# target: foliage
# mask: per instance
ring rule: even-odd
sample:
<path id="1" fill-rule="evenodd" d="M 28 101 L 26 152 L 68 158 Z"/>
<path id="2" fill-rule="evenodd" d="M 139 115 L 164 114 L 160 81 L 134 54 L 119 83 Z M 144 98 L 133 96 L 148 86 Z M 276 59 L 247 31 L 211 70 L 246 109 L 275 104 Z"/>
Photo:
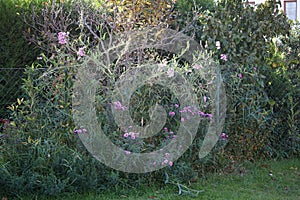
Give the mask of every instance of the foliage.
<path id="1" fill-rule="evenodd" d="M 5 137 L 1 138 L 1 147 L 4 153 L 1 152 L 1 175 L 4 179 L 1 186 L 7 195 L 22 195 L 29 192 L 33 192 L 37 194 L 54 195 L 64 192 L 95 190 L 99 191 L 119 185 L 127 185 L 138 186 L 140 182 L 147 182 L 153 179 L 162 182 L 164 178 L 164 170 L 151 174 L 136 175 L 119 172 L 105 167 L 89 154 L 78 139 L 78 131 L 73 123 L 71 101 L 72 95 L 73 79 L 76 75 L 78 68 L 90 51 L 97 44 L 102 45 L 104 39 L 111 37 L 118 31 L 112 28 L 115 24 L 107 24 L 109 17 L 105 10 L 95 11 L 83 2 L 73 7 L 73 2 L 57 3 L 51 2 L 37 6 L 32 5 L 32 11 L 24 12 L 26 24 L 30 26 L 30 30 L 24 33 L 27 39 L 44 51 L 35 63 L 27 67 L 23 81 L 24 96 L 20 97 L 17 102 L 9 107 L 13 121 L 4 133 Z M 159 136 L 149 141 L 136 140 L 123 137 L 124 133 L 113 124 L 109 106 L 111 102 L 106 98 L 107 92 L 120 76 L 127 59 L 131 60 L 137 54 L 133 52 L 121 58 L 119 63 L 112 64 L 108 73 L 104 67 L 99 69 L 106 73 L 105 82 L 99 89 L 97 98 L 99 104 L 98 111 L 98 119 L 109 138 L 129 152 L 136 152 L 149 151 L 160 148 L 167 144 L 172 138 L 176 136 L 176 132 L 179 110 L 185 108 L 177 108 L 175 120 L 171 117 L 167 124 L 174 132 L 162 130 Z M 151 87 L 147 86 L 138 91 L 133 95 L 131 104 L 133 116 L 137 123 L 148 123 L 148 113 L 143 110 L 158 102 L 163 103 L 168 112 L 175 111 L 174 100 L 170 92 L 160 87 Z M 192 177 L 186 175 L 195 173 L 191 165 L 185 163 L 192 157 L 196 158 L 197 151 L 193 149 L 183 157 L 181 165 L 168 171 L 172 178 L 178 178 L 178 182 L 188 182 Z M 192 77 L 189 71 L 197 71 L 190 66 L 181 64 L 175 59 L 168 58 L 169 65 L 193 81 L 195 85 L 200 84 L 199 73 Z M 141 52 L 142 63 L 163 62 L 162 57 L 166 55 L 147 48 Z M 195 92 L 201 96 L 204 92 L 201 87 L 197 87 Z M 104 17 L 95 24 L 91 24 L 99 16 Z M 207 64 L 206 57 L 201 57 L 203 66 Z M 134 63 L 129 67 L 138 67 L 141 63 Z M 76 24 L 80 17 L 84 18 L 82 23 Z M 168 165 L 172 166 L 174 164 L 168 161 Z M 155 96 L 156 98 L 146 98 Z M 16 189 L 18 193 L 14 194 Z"/>
<path id="2" fill-rule="evenodd" d="M 23 38 L 22 32 L 26 27 L 22 20 L 20 14 L 22 10 L 27 8 L 27 4 L 22 1 L 6 0 L 0 0 L 0 25 L 1 23 L 0 32 L 0 51 L 1 49 L 0 59 L 0 117 L 8 117 L 8 113 L 6 111 L 6 107 L 10 104 L 15 101 L 17 97 L 21 94 L 20 87 L 20 77 L 22 77 L 23 70 L 26 64 L 29 64 L 33 62 L 38 54 L 38 51 Z"/>
<path id="3" fill-rule="evenodd" d="M 287 78 L 285 69 L 276 65 L 286 66 L 286 59 L 284 51 L 279 51 L 276 46 L 276 42 L 273 38 L 280 36 L 284 38 L 288 37 L 290 28 L 290 24 L 286 17 L 279 9 L 280 2 L 274 1 L 268 1 L 255 7 L 245 4 L 240 0 L 224 0 L 217 3 L 216 11 L 212 13 L 208 12 L 199 19 L 204 27 L 202 37 L 206 42 L 206 48 L 212 51 L 216 59 L 223 63 L 223 73 L 226 85 L 226 91 L 230 96 L 230 103 L 226 126 L 230 139 L 226 151 L 220 158 L 220 160 L 229 159 L 233 161 L 241 159 L 253 160 L 270 155 L 275 156 L 273 147 L 269 140 L 272 136 L 278 142 L 279 138 L 284 137 L 286 131 L 280 130 L 279 133 L 277 127 L 281 122 L 276 119 L 276 115 L 287 116 L 290 111 L 288 111 L 290 107 L 285 104 L 279 112 L 275 110 L 274 105 L 284 104 L 286 98 L 285 94 L 293 93 L 289 78 Z M 291 130 L 289 126 L 285 126 L 284 130 Z M 278 97 L 281 95 L 280 99 L 275 100 L 275 96 Z M 280 94 L 277 93 L 280 88 Z M 290 124 L 295 122 L 289 121 Z"/>
<path id="4" fill-rule="evenodd" d="M 26 39 L 43 52 L 36 62 L 26 67 L 23 79 L 23 94 L 9 107 L 12 121 L 4 127 L 0 136 L 0 189 L 7 195 L 23 195 L 28 192 L 53 196 L 66 192 L 83 192 L 93 190 L 99 192 L 113 188 L 138 188 L 141 183 L 150 184 L 154 182 L 158 184 L 171 183 L 186 191 L 194 193 L 181 184 L 197 180 L 199 176 L 205 176 L 207 171 L 237 172 L 237 162 L 247 160 L 253 161 L 271 156 L 280 156 L 299 155 L 299 32 L 295 29 L 291 29 L 286 17 L 278 10 L 278 2 L 270 1 L 255 8 L 244 5 L 241 0 L 226 0 L 218 2 L 216 6 L 210 1 L 201 2 L 202 9 L 189 1 L 181 0 L 173 2 L 167 0 L 153 1 L 144 0 L 126 1 L 111 0 L 105 1 L 49 1 L 30 4 L 30 9 L 24 9 L 23 14 L 26 28 L 24 34 Z M 204 116 L 192 146 L 174 163 L 166 160 L 158 160 L 155 164 L 165 164 L 167 168 L 146 174 L 132 174 L 120 172 L 106 167 L 95 159 L 86 150 L 78 137 L 85 132 L 74 124 L 72 115 L 75 110 L 71 105 L 72 101 L 74 78 L 78 78 L 78 69 L 88 59 L 95 64 L 104 56 L 90 53 L 96 50 L 111 50 L 106 41 L 125 31 L 140 30 L 147 27 L 171 27 L 182 31 L 205 43 L 207 52 L 197 55 L 199 63 L 189 63 L 177 55 L 143 46 L 138 50 L 127 52 L 98 69 L 104 76 L 98 80 L 99 85 L 96 96 L 97 108 L 97 119 L 105 133 L 115 144 L 124 149 L 124 154 L 148 152 L 162 148 L 175 138 L 181 119 L 180 113 L 189 109 L 180 107 L 173 92 L 158 85 L 148 84 L 137 89 L 131 97 L 129 108 L 130 115 L 136 124 L 143 126 L 150 122 L 149 109 L 158 103 L 165 108 L 167 115 L 167 122 L 162 130 L 152 138 L 143 139 L 134 137 L 134 133 L 121 130 L 114 121 L 110 106 L 127 109 L 119 102 L 112 102 L 109 91 L 113 88 L 124 71 L 148 64 L 168 67 L 168 74 L 178 72 L 193 84 L 195 92 L 201 104 L 200 111 Z M 208 92 L 208 83 L 197 69 L 204 66 L 208 69 L 218 63 L 222 64 L 221 69 L 229 100 L 227 117 L 224 130 L 215 148 L 205 159 L 199 160 L 198 153 L 208 126 L 212 98 Z M 127 40 L 121 37 L 116 39 L 120 46 Z M 281 45 L 275 37 L 280 38 Z M 194 18 L 200 18 L 195 23 Z M 282 91 L 279 95 L 278 88 Z"/>
<path id="5" fill-rule="evenodd" d="M 299 83 L 300 77 L 299 66 L 300 50 L 299 41 L 300 32 L 294 24 L 294 28 L 290 29 L 290 36 L 274 38 L 270 50 L 272 56 L 268 59 L 269 63 L 269 67 L 267 76 L 269 81 L 266 90 L 272 100 L 273 117 L 275 121 L 274 128 L 274 133 L 271 139 L 272 153 L 277 156 L 282 156 L 286 157 L 295 155 L 299 155 L 300 150 L 299 141 L 300 126 L 299 121 L 300 107 L 299 102 L 300 98 Z"/>
<path id="6" fill-rule="evenodd" d="M 204 26 L 202 37 L 207 43 L 207 48 L 215 52 L 216 59 L 219 59 L 221 54 L 226 54 L 229 61 L 238 65 L 239 66 L 250 67 L 259 66 L 264 64 L 264 58 L 269 56 L 268 51 L 271 39 L 279 35 L 287 35 L 290 26 L 285 15 L 280 11 L 279 6 L 280 3 L 276 1 L 268 1 L 264 4 L 260 4 L 255 8 L 249 5 L 245 5 L 242 0 L 223 0 L 218 3 L 215 12 L 204 15 L 199 19 Z M 216 43 L 218 40 L 221 44 L 222 51 L 216 51 Z"/>

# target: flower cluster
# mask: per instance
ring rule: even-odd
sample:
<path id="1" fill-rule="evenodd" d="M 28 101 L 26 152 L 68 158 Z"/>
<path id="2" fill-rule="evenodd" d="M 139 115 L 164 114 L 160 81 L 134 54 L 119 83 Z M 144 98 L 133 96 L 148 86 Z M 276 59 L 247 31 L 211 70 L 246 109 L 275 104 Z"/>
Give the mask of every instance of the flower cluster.
<path id="1" fill-rule="evenodd" d="M 193 116 L 196 115 L 200 115 L 201 117 L 205 117 L 210 119 L 212 118 L 212 114 L 206 113 L 202 112 L 204 111 L 196 110 L 197 109 L 190 107 L 192 106 L 188 106 L 186 107 L 185 107 L 181 110 L 178 112 L 183 113 L 189 113 Z M 181 118 L 181 122 L 184 122 L 185 120 L 189 120 L 190 118 L 189 114 L 188 116 L 187 114 L 186 118 L 181 117 L 183 118 Z M 204 100 L 206 101 L 206 97 Z"/>
<path id="2" fill-rule="evenodd" d="M 129 136 L 132 140 L 136 139 L 137 136 L 139 136 L 139 133 L 129 132 L 127 132 L 123 134 L 124 139 L 125 138 L 129 138 Z"/>
<path id="3" fill-rule="evenodd" d="M 126 107 L 122 105 L 120 101 L 116 101 L 118 102 L 113 102 L 114 108 L 117 110 L 126 110 Z"/>
<path id="4" fill-rule="evenodd" d="M 227 61 L 227 56 L 225 54 L 221 54 L 221 58 L 220 56 L 221 60 Z"/>
<path id="5" fill-rule="evenodd" d="M 77 129 L 75 130 L 74 131 L 74 135 L 85 133 L 88 131 L 85 129 Z"/>
<path id="6" fill-rule="evenodd" d="M 228 139 L 228 135 L 225 133 L 221 133 L 221 137 L 220 135 L 221 139 L 221 140 L 226 141 Z"/>
<path id="7" fill-rule="evenodd" d="M 67 38 L 69 34 L 68 32 L 59 32 L 58 35 L 58 43 L 61 44 L 66 44 L 67 42 Z"/>
<path id="8" fill-rule="evenodd" d="M 164 130 L 164 134 L 166 138 L 166 139 L 163 140 L 163 142 L 169 139 L 175 139 L 177 137 L 174 133 L 174 132 L 170 130 L 169 132 L 167 127 L 165 127 Z"/>
<path id="9" fill-rule="evenodd" d="M 169 161 L 170 153 L 165 153 L 164 158 L 164 162 L 163 160 L 162 165 L 164 165 L 168 164 L 170 167 L 173 166 L 173 162 L 171 161 Z"/>

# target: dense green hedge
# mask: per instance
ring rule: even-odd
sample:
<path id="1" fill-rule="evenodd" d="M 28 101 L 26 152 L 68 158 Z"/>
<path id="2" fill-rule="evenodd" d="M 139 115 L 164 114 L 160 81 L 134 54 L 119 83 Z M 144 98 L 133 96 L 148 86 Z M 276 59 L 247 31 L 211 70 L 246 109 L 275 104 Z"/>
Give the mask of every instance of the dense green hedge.
<path id="1" fill-rule="evenodd" d="M 28 27 L 23 21 L 22 11 L 28 8 L 28 6 L 24 1 L 14 0 L 0 0 L 0 47 L 1 51 L 0 58 L 0 118 L 8 117 L 7 111 L 6 107 L 10 104 L 16 101 L 16 99 L 20 96 L 22 92 L 20 88 L 22 84 L 21 79 L 23 75 L 23 70 L 26 65 L 30 65 L 36 58 L 38 54 L 38 50 L 32 45 L 30 45 L 28 41 L 26 41 L 23 35 L 23 31 L 26 31 Z"/>

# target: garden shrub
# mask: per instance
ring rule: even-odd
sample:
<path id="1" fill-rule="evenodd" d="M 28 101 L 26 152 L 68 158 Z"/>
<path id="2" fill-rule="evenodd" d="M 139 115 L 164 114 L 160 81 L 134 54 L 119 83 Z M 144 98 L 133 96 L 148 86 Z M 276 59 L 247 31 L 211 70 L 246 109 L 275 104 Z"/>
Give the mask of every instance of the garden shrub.
<path id="1" fill-rule="evenodd" d="M 300 54 L 299 41 L 300 32 L 294 24 L 294 28 L 290 29 L 290 34 L 285 37 L 281 36 L 273 39 L 270 51 L 272 56 L 268 59 L 269 63 L 269 73 L 267 76 L 269 81 L 266 90 L 272 100 L 273 117 L 275 121 L 274 128 L 274 134 L 270 137 L 272 149 L 271 151 L 274 156 L 287 157 L 299 155 L 299 119 L 300 107 L 299 102 L 300 98 L 299 93 L 299 78 L 300 80 L 299 64 Z"/>
<path id="2" fill-rule="evenodd" d="M 73 123 L 72 90 L 79 67 L 88 58 L 97 63 L 98 57 L 90 53 L 103 45 L 103 41 L 127 30 L 139 30 L 148 26 L 172 26 L 172 21 L 164 21 L 173 7 L 185 17 L 193 5 L 179 0 L 177 5 L 183 4 L 188 7 L 177 7 L 170 2 L 162 0 L 152 4 L 146 1 L 114 1 L 107 5 L 100 2 L 50 1 L 38 4 L 31 4 L 31 10 L 24 10 L 24 20 L 30 29 L 25 32 L 25 37 L 43 52 L 35 63 L 26 67 L 23 83 L 24 92 L 10 108 L 12 120 L 0 137 L 1 152 L 0 157 L 0 189 L 6 195 L 27 195 L 31 193 L 56 196 L 64 192 L 75 192 L 100 191 L 122 187 L 138 187 L 140 183 L 153 184 L 173 183 L 179 187 L 202 176 L 209 170 L 219 171 L 226 165 L 233 169 L 236 160 L 253 160 L 275 155 L 271 153 L 281 148 L 288 153 L 290 137 L 285 137 L 281 131 L 286 128 L 297 136 L 298 111 L 296 105 L 298 96 L 297 89 L 297 76 L 289 71 L 285 71 L 285 67 L 294 69 L 297 51 L 281 57 L 282 50 L 276 50 L 272 38 L 279 35 L 285 36 L 289 33 L 281 27 L 289 28 L 286 17 L 278 12 L 277 3 L 269 2 L 260 6 L 255 10 L 238 0 L 220 1 L 210 12 L 201 10 L 198 30 L 203 26 L 202 38 L 196 36 L 197 40 L 206 42 L 209 53 L 199 54 L 201 67 L 222 64 L 221 68 L 227 94 L 229 98 L 227 120 L 220 140 L 210 154 L 205 159 L 199 160 L 198 153 L 208 126 L 209 117 L 202 119 L 193 145 L 174 163 L 166 162 L 167 167 L 152 173 L 138 174 L 131 174 L 110 169 L 92 157 L 80 140 L 78 134 L 85 134 L 82 128 Z M 179 114 L 182 109 L 171 91 L 158 85 L 146 85 L 138 89 L 132 96 L 130 103 L 130 113 L 136 124 L 143 125 L 149 122 L 148 108 L 157 103 L 161 103 L 169 115 L 164 129 L 155 137 L 148 139 L 132 139 L 132 135 L 127 134 L 120 130 L 112 118 L 111 106 L 123 107 L 118 102 L 114 102 L 107 96 L 124 70 L 134 68 L 144 64 L 158 63 L 181 73 L 195 85 L 194 91 L 203 102 L 200 109 L 208 117 L 211 107 L 211 99 L 207 90 L 207 82 L 197 72 L 195 63 L 188 63 L 176 55 L 147 48 L 140 51 L 130 52 L 115 60 L 106 68 L 99 68 L 106 76 L 101 81 L 96 96 L 97 108 L 97 119 L 105 133 L 115 144 L 123 148 L 125 153 L 138 152 L 147 152 L 164 147 L 175 135 L 181 119 Z M 273 99 L 276 88 L 268 87 L 271 80 L 271 85 L 283 83 L 290 97 L 282 96 L 280 100 Z M 284 67 L 274 69 L 271 64 L 281 59 L 283 64 L 286 58 L 294 61 Z M 298 35 L 283 37 L 288 41 L 298 41 Z M 276 146 L 276 142 L 281 136 L 287 145 Z M 283 121 L 282 113 L 291 118 L 283 125 L 277 126 Z M 285 42 L 288 48 L 292 48 L 293 42 Z M 164 13 L 156 13 L 157 8 L 162 8 Z M 215 62 L 209 57 L 213 54 Z M 277 57 L 275 51 L 280 52 Z"/>
<path id="3" fill-rule="evenodd" d="M 272 148 L 274 143 L 270 144 L 270 137 L 274 137 L 276 124 L 281 124 L 273 115 L 286 116 L 286 106 L 283 106 L 281 111 L 276 113 L 273 108 L 274 100 L 274 96 L 282 95 L 283 96 L 290 91 L 291 87 L 289 81 L 292 79 L 283 79 L 283 71 L 275 71 L 271 65 L 278 59 L 278 54 L 272 50 L 273 44 L 273 38 L 280 36 L 285 37 L 289 35 L 289 31 L 291 28 L 288 18 L 279 10 L 280 2 L 274 1 L 268 1 L 255 7 L 247 5 L 241 0 L 225 0 L 218 2 L 215 12 L 207 13 L 199 19 L 204 27 L 202 36 L 202 40 L 206 41 L 206 48 L 213 52 L 215 59 L 219 60 L 223 65 L 222 72 L 226 86 L 226 90 L 229 97 L 229 106 L 225 130 L 228 131 L 229 137 L 228 145 L 223 156 L 235 160 L 254 160 L 260 158 L 269 157 L 272 153 Z M 276 132 L 284 137 L 286 131 L 291 129 L 285 126 L 285 131 Z M 281 104 L 286 97 L 284 97 L 275 104 Z M 285 64 L 286 59 L 281 59 L 281 62 Z M 278 134 L 276 137 L 280 138 Z"/>
<path id="4" fill-rule="evenodd" d="M 92 190 L 100 191 L 104 189 L 111 189 L 117 186 L 125 185 L 138 186 L 140 182 L 151 183 L 151 180 L 156 180 L 161 184 L 165 178 L 165 169 L 151 174 L 136 175 L 120 172 L 107 168 L 86 151 L 78 137 L 80 127 L 76 127 L 73 121 L 71 100 L 72 96 L 73 79 L 76 75 L 78 68 L 90 51 L 103 40 L 119 31 L 112 28 L 113 24 L 107 24 L 109 17 L 105 9 L 96 11 L 83 2 L 72 6 L 74 2 L 57 3 L 53 1 L 38 7 L 32 6 L 32 11 L 24 12 L 26 24 L 30 26 L 30 30 L 25 33 L 26 38 L 37 46 L 44 52 L 34 64 L 27 66 L 23 80 L 24 95 L 20 96 L 16 103 L 10 106 L 12 121 L 1 137 L 1 176 L 5 177 L 0 184 L 6 195 L 15 196 L 14 192 L 18 191 L 17 196 L 31 193 L 49 195 L 57 195 L 63 192 L 82 192 Z M 97 98 L 99 102 L 98 112 L 99 114 L 98 121 L 102 123 L 107 135 L 114 141 L 116 145 L 121 145 L 125 150 L 133 152 L 150 151 L 154 148 L 160 148 L 168 142 L 176 133 L 176 120 L 170 120 L 168 124 L 174 132 L 162 130 L 162 134 L 151 141 L 144 142 L 138 139 L 131 141 L 126 145 L 126 139 L 123 134 L 112 121 L 112 115 L 104 109 L 109 109 L 109 100 L 106 96 L 106 89 L 110 89 L 121 74 L 125 62 L 111 65 L 111 72 L 100 89 Z M 157 86 L 151 87 L 147 86 L 134 93 L 132 100 L 132 114 L 137 123 L 146 123 L 148 119 L 148 113 L 140 109 L 159 102 L 163 103 L 168 112 L 174 111 L 176 102 L 169 91 Z M 189 162 L 191 155 L 195 159 L 198 152 L 193 148 L 185 155 L 178 167 L 166 169 L 168 174 L 179 182 L 188 182 L 196 173 Z M 141 52 L 143 60 L 137 63 L 133 62 L 131 67 L 136 67 L 143 63 L 164 62 L 163 57 L 167 55 L 150 49 Z M 185 66 L 170 58 L 166 59 L 174 68 L 187 76 L 193 70 L 192 66 Z M 190 77 L 195 83 L 204 85 L 198 76 Z M 204 94 L 201 87 L 197 87 L 195 92 L 200 96 Z M 130 59 L 135 56 L 135 52 L 124 56 L 130 56 L 121 59 Z M 95 25 L 90 24 L 97 18 L 101 18 Z M 82 23 L 76 24 L 82 17 L 86 20 Z M 177 107 L 176 119 L 179 111 Z M 155 99 L 146 97 L 155 96 Z M 174 163 L 165 163 L 171 166 Z M 208 106 L 205 111 L 210 111 Z"/>
<path id="5" fill-rule="evenodd" d="M 8 115 L 6 107 L 15 101 L 18 96 L 21 95 L 21 91 L 20 87 L 21 83 L 20 80 L 22 76 L 25 65 L 30 64 L 35 60 L 38 53 L 37 49 L 35 49 L 33 45 L 31 45 L 27 42 L 23 36 L 22 31 L 26 29 L 27 27 L 23 22 L 21 15 L 21 11 L 27 9 L 27 4 L 22 1 L 16 0 L 4 0 L 0 2 L 0 25 L 1 23 L 0 32 L 1 37 L 0 40 L 0 50 L 1 48 L 0 62 L 0 118 L 4 118 L 8 117 Z"/>

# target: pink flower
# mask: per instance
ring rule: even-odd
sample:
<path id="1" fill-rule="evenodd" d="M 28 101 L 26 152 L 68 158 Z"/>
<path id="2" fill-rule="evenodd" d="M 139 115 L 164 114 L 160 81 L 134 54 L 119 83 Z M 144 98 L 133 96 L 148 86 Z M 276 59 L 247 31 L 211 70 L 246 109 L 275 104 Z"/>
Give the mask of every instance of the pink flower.
<path id="1" fill-rule="evenodd" d="M 131 133 L 131 139 L 134 140 L 136 138 L 134 133 Z"/>
<path id="2" fill-rule="evenodd" d="M 84 133 L 88 131 L 85 129 L 76 129 L 78 130 L 74 130 L 74 135 Z"/>
<path id="3" fill-rule="evenodd" d="M 166 127 L 165 126 L 164 131 L 168 132 L 168 128 Z"/>
<path id="4" fill-rule="evenodd" d="M 131 152 L 126 150 L 124 151 L 126 155 L 132 154 L 131 153 Z"/>
<path id="5" fill-rule="evenodd" d="M 184 122 L 185 121 L 183 117 L 181 118 L 181 122 Z"/>
<path id="6" fill-rule="evenodd" d="M 125 110 L 126 108 L 124 105 L 123 107 L 120 101 L 115 102 L 112 104 L 114 104 L 114 108 L 118 110 Z"/>
<path id="7" fill-rule="evenodd" d="M 221 54 L 221 60 L 227 61 L 227 56 L 225 54 Z"/>
<path id="8" fill-rule="evenodd" d="M 177 104 L 173 105 L 177 108 L 180 106 Z"/>
<path id="9" fill-rule="evenodd" d="M 200 65 L 196 64 L 192 67 L 195 69 L 200 69 L 201 68 Z"/>
<path id="10" fill-rule="evenodd" d="M 205 114 L 205 116 L 211 119 L 212 118 L 212 114 Z"/>
<path id="11" fill-rule="evenodd" d="M 256 69 L 258 68 L 254 67 L 254 71 L 258 70 Z"/>
<path id="12" fill-rule="evenodd" d="M 199 111 L 198 114 L 203 117 L 204 115 L 205 117 L 205 113 L 201 111 Z"/>
<path id="13" fill-rule="evenodd" d="M 206 103 L 207 99 L 206 95 L 205 97 L 204 95 L 203 98 L 204 103 Z"/>
<path id="14" fill-rule="evenodd" d="M 85 47 L 81 47 L 81 49 L 80 47 L 77 53 L 78 56 L 81 57 L 85 55 L 85 50 L 84 52 Z"/>
<path id="15" fill-rule="evenodd" d="M 227 141 L 228 135 L 226 133 L 221 133 L 221 140 L 225 141 L 226 139 Z"/>
<path id="16" fill-rule="evenodd" d="M 122 136 L 126 138 L 130 135 L 127 133 L 126 133 Z"/>
<path id="17" fill-rule="evenodd" d="M 243 78 L 243 76 L 241 72 L 238 76 L 239 78 Z"/>
<path id="18" fill-rule="evenodd" d="M 169 114 L 171 117 L 175 116 L 175 112 L 169 112 Z"/>
<path id="19" fill-rule="evenodd" d="M 173 166 L 173 162 L 171 161 L 169 161 L 169 166 Z"/>
<path id="20" fill-rule="evenodd" d="M 69 33 L 67 32 L 68 33 L 64 32 L 59 32 L 58 35 L 58 43 L 61 44 L 66 44 L 67 42 L 67 37 Z"/>
<path id="21" fill-rule="evenodd" d="M 165 157 L 167 158 L 171 155 L 169 153 L 165 153 Z"/>

